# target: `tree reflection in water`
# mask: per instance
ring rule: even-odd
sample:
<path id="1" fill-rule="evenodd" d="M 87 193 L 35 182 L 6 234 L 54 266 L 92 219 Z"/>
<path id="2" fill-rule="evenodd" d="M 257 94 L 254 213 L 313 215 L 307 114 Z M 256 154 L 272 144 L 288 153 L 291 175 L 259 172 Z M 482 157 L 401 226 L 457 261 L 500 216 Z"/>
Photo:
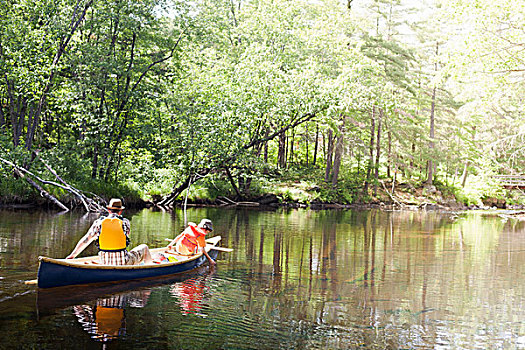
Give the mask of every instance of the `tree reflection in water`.
<path id="1" fill-rule="evenodd" d="M 116 284 L 96 289 L 66 288 L 63 292 L 38 290 L 38 314 L 32 311 L 34 295 L 19 280 L 35 278 L 37 255 L 65 256 L 89 225 L 76 215 L 56 217 L 7 213 L 0 219 L 0 265 L 2 277 L 0 297 L 0 331 L 8 348 L 52 348 L 56 343 L 68 348 L 92 346 L 92 342 L 71 312 L 72 305 L 90 305 L 76 308 L 91 336 L 106 339 L 121 337 L 110 345 L 125 348 L 140 346 L 146 348 L 154 342 L 158 348 L 198 348 L 203 344 L 214 344 L 208 349 L 243 348 L 345 349 L 367 346 L 371 348 L 523 348 L 523 329 L 525 290 L 522 282 L 525 271 L 525 222 L 504 221 L 494 213 L 460 213 L 413 211 L 318 211 L 285 210 L 273 212 L 208 208 L 189 211 L 193 217 L 208 217 L 213 220 L 216 232 L 222 236 L 222 245 L 234 249 L 231 253 L 220 253 L 216 276 L 204 278 L 193 274 L 152 281 L 138 281 Z M 179 231 L 182 215 L 143 210 L 132 218 L 136 243 L 151 242 L 164 243 L 164 239 Z M 153 291 L 145 309 L 131 309 L 128 301 L 97 305 L 120 307 L 123 323 L 116 321 L 105 328 L 97 314 L 96 300 L 147 287 Z M 29 321 L 34 315 L 38 322 Z"/>

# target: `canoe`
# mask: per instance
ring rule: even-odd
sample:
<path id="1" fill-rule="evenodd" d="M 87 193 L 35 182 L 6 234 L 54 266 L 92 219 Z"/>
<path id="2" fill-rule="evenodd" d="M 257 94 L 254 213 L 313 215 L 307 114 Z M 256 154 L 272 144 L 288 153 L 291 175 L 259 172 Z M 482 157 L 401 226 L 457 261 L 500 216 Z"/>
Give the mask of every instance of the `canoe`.
<path id="1" fill-rule="evenodd" d="M 40 288 L 36 290 L 36 301 L 38 316 L 43 317 L 56 314 L 56 311 L 77 305 L 91 304 L 101 298 L 113 295 L 120 295 L 145 290 L 151 290 L 151 288 L 179 283 L 189 280 L 199 278 L 207 279 L 209 276 L 213 276 L 215 270 L 208 267 L 206 263 L 191 271 L 169 275 L 135 280 L 77 285 L 52 288 Z M 30 305 L 35 305 L 35 294 L 27 294 L 14 299 L 14 309 L 19 308 L 21 304 Z M 2 316 L 2 307 L 6 303 L 0 303 L 0 320 Z"/>
<path id="2" fill-rule="evenodd" d="M 122 266 L 110 265 L 103 265 L 98 263 L 99 259 L 98 256 L 94 256 L 72 259 L 57 259 L 41 256 L 39 257 L 38 282 L 38 288 L 48 288 L 75 285 L 133 280 L 163 276 L 186 272 L 194 269 L 204 264 L 207 260 L 206 256 L 202 253 L 191 256 L 186 256 L 171 254 L 167 254 L 176 258 L 178 261 L 137 265 L 126 265 Z M 219 248 L 217 245 L 221 239 L 219 235 L 206 240 L 207 243 L 206 250 L 211 258 L 216 260 Z M 153 256 L 158 253 L 165 253 L 166 247 L 162 248 L 150 249 Z"/>

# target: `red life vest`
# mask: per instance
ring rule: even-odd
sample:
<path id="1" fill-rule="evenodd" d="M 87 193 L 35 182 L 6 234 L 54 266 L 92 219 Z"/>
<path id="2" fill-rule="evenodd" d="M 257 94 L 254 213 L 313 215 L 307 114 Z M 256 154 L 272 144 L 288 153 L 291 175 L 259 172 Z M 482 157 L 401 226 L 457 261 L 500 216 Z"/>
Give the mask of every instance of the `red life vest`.
<path id="1" fill-rule="evenodd" d="M 199 237 L 206 235 L 206 231 L 192 223 L 189 223 L 188 227 L 181 233 L 182 237 L 177 244 L 177 249 L 180 253 L 185 254 L 195 254 L 199 245 Z"/>

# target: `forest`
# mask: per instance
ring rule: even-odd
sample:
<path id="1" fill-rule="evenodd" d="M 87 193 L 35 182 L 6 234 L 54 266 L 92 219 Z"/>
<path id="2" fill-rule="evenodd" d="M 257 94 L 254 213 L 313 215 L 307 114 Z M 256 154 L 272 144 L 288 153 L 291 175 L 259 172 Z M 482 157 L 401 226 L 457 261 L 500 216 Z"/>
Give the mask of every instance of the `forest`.
<path id="1" fill-rule="evenodd" d="M 0 203 L 49 203 L 66 209 L 80 205 L 91 211 L 110 197 L 123 197 L 127 203 L 151 202 L 167 208 L 183 201 L 221 204 L 267 202 L 312 204 L 327 203 L 343 205 L 375 203 L 460 205 L 474 207 L 524 205 L 525 195 L 518 189 L 510 191 L 501 185 L 501 176 L 524 174 L 525 8 L 520 1 L 460 0 L 207 0 L 111 0 L 0 0 Z"/>

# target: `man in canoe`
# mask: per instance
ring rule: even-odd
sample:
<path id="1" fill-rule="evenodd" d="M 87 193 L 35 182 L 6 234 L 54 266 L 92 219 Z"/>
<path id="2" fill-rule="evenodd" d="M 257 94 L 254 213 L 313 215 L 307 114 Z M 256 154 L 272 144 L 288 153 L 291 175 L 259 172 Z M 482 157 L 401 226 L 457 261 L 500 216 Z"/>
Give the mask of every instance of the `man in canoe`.
<path id="1" fill-rule="evenodd" d="M 198 225 L 192 222 L 188 223 L 188 227 L 167 245 L 170 250 L 174 248 L 177 253 L 181 255 L 193 255 L 202 251 L 212 266 L 216 264 L 214 260 L 210 257 L 205 249 L 206 246 L 205 235 L 213 231 L 212 221 L 208 219 L 202 219 Z"/>
<path id="2" fill-rule="evenodd" d="M 143 261 L 147 264 L 152 263 L 152 257 L 149 249 L 147 245 L 141 244 L 130 251 L 126 250 L 129 243 L 130 225 L 129 220 L 121 216 L 124 207 L 120 199 L 111 199 L 107 207 L 109 214 L 101 217 L 94 222 L 83 238 L 81 238 L 72 252 L 66 259 L 73 259 L 85 249 L 94 239 L 98 242 L 100 263 L 107 265 L 137 265 Z"/>

